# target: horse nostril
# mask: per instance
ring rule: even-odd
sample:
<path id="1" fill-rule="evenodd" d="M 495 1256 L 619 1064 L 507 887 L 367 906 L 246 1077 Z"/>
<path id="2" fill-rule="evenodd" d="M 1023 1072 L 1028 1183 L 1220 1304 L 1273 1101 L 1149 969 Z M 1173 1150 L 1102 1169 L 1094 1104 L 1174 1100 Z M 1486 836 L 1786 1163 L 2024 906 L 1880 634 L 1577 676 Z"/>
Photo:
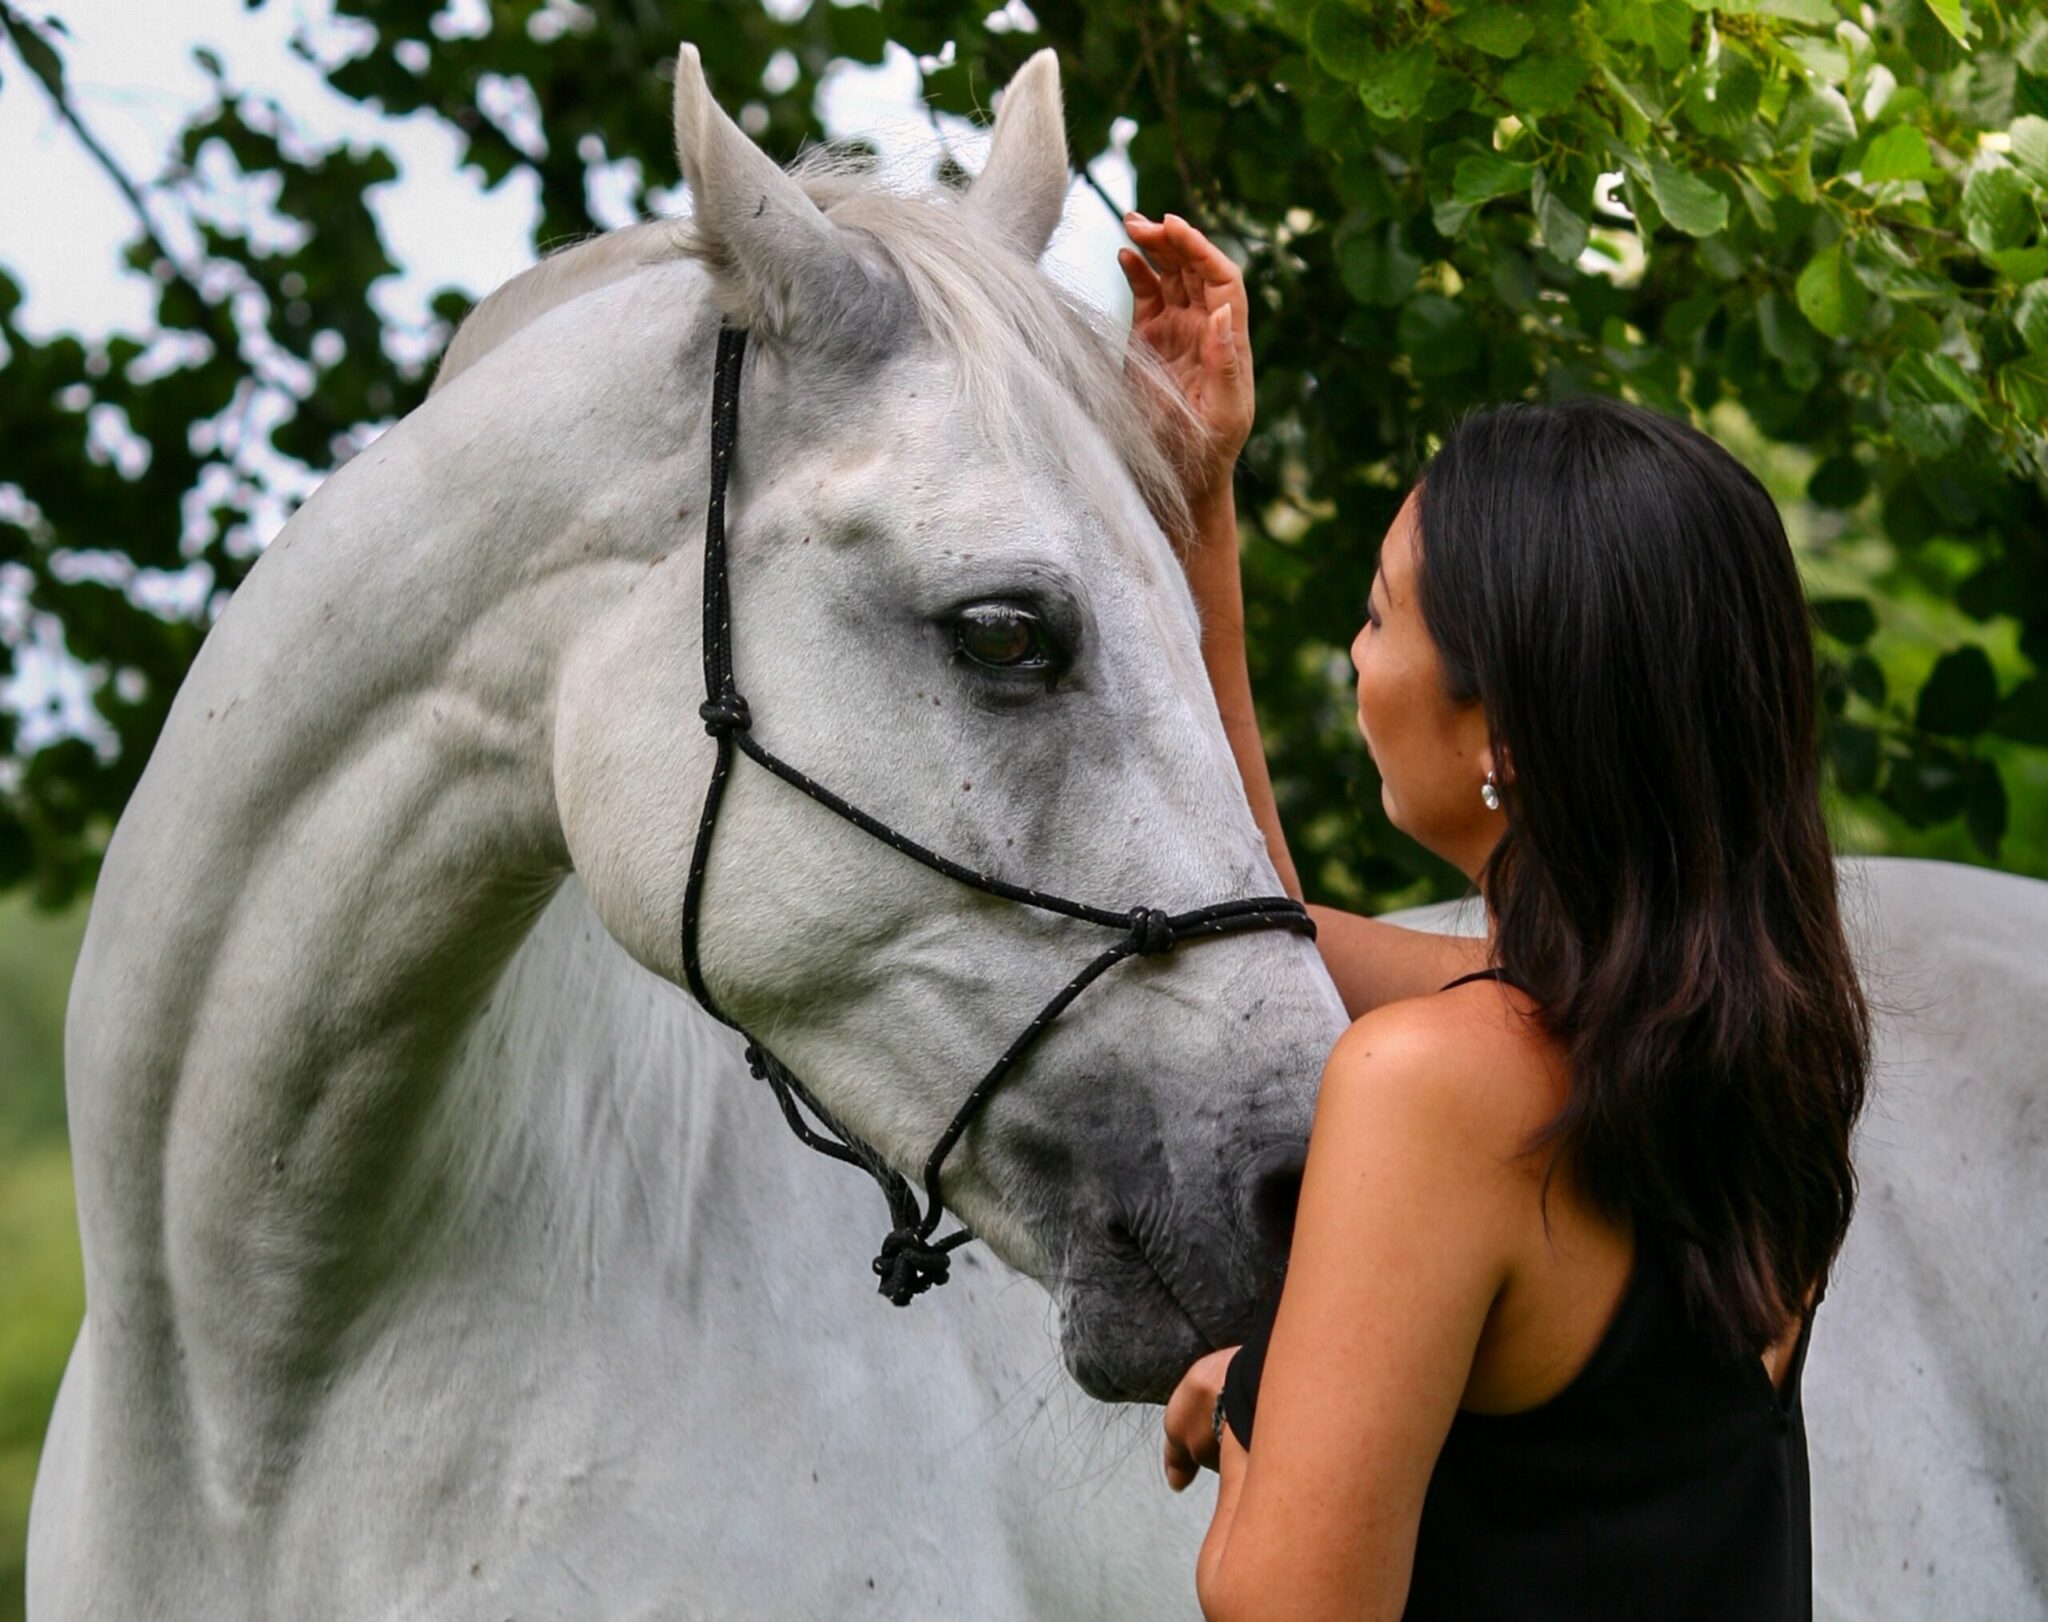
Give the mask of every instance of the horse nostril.
<path id="1" fill-rule="evenodd" d="M 1252 1163 L 1244 1194 L 1247 1228 L 1256 1259 L 1270 1276 L 1278 1277 L 1287 1267 L 1306 1151 L 1305 1145 L 1267 1152 Z"/>
<path id="2" fill-rule="evenodd" d="M 1138 1248 L 1137 1237 L 1127 1222 L 1119 1216 L 1111 1216 L 1106 1223 L 1106 1236 L 1111 1245 L 1121 1248 Z"/>

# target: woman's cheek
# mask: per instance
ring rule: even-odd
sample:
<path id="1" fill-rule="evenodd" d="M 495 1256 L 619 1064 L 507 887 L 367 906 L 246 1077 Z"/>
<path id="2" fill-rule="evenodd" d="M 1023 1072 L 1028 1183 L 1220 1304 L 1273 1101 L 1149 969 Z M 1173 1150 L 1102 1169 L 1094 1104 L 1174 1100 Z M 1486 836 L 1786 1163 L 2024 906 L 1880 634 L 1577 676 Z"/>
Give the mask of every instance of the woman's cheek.
<path id="1" fill-rule="evenodd" d="M 1366 653 L 1362 659 L 1354 654 L 1359 674 L 1357 685 L 1357 725 L 1376 764 L 1380 761 L 1375 742 L 1376 723 L 1384 723 L 1388 717 L 1385 702 L 1386 675 L 1374 654 Z"/>

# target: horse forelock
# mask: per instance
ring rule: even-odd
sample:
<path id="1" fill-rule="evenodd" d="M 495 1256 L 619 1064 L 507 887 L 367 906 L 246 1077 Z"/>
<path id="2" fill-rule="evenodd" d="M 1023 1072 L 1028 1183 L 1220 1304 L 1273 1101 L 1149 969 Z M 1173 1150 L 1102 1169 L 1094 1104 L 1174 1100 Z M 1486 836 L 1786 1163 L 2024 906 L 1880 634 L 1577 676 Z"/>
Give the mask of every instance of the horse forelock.
<path id="1" fill-rule="evenodd" d="M 934 182 L 910 191 L 891 183 L 860 150 L 827 145 L 807 152 L 789 171 L 826 216 L 874 250 L 915 323 L 953 363 L 967 402 L 989 433 L 1031 460 L 1056 465 L 1069 461 L 1058 404 L 1078 408 L 1104 437 L 1161 524 L 1170 529 L 1186 519 L 1185 500 L 1170 454 L 1160 440 L 1199 432 L 1193 418 L 1148 349 L 1127 346 L 1104 317 L 959 204 L 962 193 Z M 433 388 L 439 389 L 548 310 L 651 266 L 690 257 L 719 277 L 724 247 L 701 237 L 688 217 L 641 222 L 559 250 L 491 293 L 472 310 L 451 341 Z M 876 288 L 849 285 L 842 309 L 805 311 L 810 331 L 857 333 L 868 346 L 893 341 L 895 321 L 877 322 Z"/>

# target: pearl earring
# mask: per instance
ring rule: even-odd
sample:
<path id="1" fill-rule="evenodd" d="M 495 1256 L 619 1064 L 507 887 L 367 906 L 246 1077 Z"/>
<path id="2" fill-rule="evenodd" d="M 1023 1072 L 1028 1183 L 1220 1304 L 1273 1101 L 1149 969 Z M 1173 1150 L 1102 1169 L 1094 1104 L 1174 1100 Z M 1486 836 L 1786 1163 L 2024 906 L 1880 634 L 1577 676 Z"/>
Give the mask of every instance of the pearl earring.
<path id="1" fill-rule="evenodd" d="M 1499 811 L 1501 804 L 1501 799 L 1496 780 L 1496 775 L 1493 770 L 1489 770 L 1481 787 L 1480 794 L 1483 803 L 1488 811 Z"/>

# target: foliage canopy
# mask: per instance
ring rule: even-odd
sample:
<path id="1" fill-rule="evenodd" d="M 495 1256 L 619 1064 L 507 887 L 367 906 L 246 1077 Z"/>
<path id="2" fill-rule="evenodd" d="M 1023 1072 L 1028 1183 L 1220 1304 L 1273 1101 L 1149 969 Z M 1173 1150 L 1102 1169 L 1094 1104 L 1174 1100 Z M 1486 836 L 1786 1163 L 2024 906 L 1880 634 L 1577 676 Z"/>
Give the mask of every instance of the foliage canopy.
<path id="1" fill-rule="evenodd" d="M 834 58 L 878 62 L 891 38 L 922 55 L 933 106 L 971 115 L 1040 44 L 1059 50 L 1075 151 L 1093 155 L 1129 117 L 1141 204 L 1194 217 L 1242 257 L 1255 301 L 1261 420 L 1241 470 L 1253 668 L 1285 809 L 1311 889 L 1354 906 L 1446 892 L 1454 876 L 1391 834 L 1351 728 L 1345 660 L 1383 531 L 1435 432 L 1456 412 L 1506 397 L 1606 391 L 1711 421 L 1795 506 L 1828 657 L 1831 767 L 1845 823 L 1878 843 L 1960 825 L 1987 859 L 2000 854 L 2014 806 L 2048 803 L 2048 13 L 1992 0 L 1134 0 L 1129 4 L 791 0 L 489 0 L 480 36 L 450 27 L 437 0 L 335 0 L 362 28 L 356 54 L 322 64 L 343 95 L 451 120 L 492 184 L 524 167 L 538 176 L 544 245 L 591 232 L 593 169 L 628 156 L 668 179 L 669 110 L 653 68 L 689 37 L 721 94 L 781 157 L 818 136 L 813 93 Z M 178 614 L 149 585 L 203 563 L 216 604 L 249 567 L 253 540 L 321 472 L 421 397 L 428 357 L 385 331 L 368 290 L 393 268 L 362 192 L 395 172 L 384 152 L 309 149 L 285 111 L 209 66 L 220 98 L 136 195 L 137 211 L 191 222 L 191 253 L 140 233 L 130 259 L 158 279 L 160 335 L 94 347 L 22 334 L 15 286 L 0 272 L 9 386 L 0 400 L 0 563 L 25 590 L 30 613 L 0 627 L 12 650 L 49 624 L 97 671 L 106 738 L 26 748 L 1 716 L 17 766 L 0 802 L 0 885 L 29 881 L 52 901 L 87 879 L 207 624 L 207 592 Z M 26 70 L 63 101 L 61 17 L 0 0 L 0 73 Z M 204 176 L 278 174 L 278 210 L 301 227 L 283 242 L 238 228 Z M 2047 872 L 2048 848 L 2026 831 L 2005 860 Z M 538 110 L 537 131 L 505 111 L 519 100 Z"/>

